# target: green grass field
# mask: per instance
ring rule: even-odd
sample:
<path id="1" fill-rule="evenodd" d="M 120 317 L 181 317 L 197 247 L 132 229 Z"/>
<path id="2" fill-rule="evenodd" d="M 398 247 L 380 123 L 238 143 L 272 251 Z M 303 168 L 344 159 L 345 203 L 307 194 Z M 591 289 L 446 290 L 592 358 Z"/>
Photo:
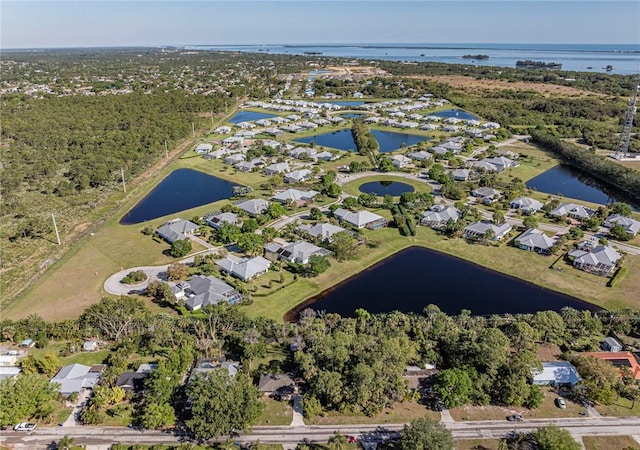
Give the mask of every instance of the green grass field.
<path id="1" fill-rule="evenodd" d="M 582 439 L 586 450 L 633 449 L 640 449 L 640 444 L 630 436 L 584 436 Z"/>
<path id="2" fill-rule="evenodd" d="M 335 412 L 329 412 L 324 416 L 311 419 L 305 419 L 305 423 L 316 425 L 335 425 L 356 424 L 397 423 L 408 423 L 417 418 L 422 417 L 428 417 L 438 421 L 440 420 L 440 413 L 431 410 L 426 407 L 415 402 L 404 402 L 402 403 L 397 403 L 391 408 L 387 408 L 377 415 L 372 417 L 361 415 L 353 416 L 345 415 Z"/>

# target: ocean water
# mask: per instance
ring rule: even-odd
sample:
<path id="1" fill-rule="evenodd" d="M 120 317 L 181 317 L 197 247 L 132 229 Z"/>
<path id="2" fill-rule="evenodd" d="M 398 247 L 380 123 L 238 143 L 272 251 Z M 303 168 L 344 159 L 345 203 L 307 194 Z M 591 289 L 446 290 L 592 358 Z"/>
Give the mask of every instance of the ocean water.
<path id="1" fill-rule="evenodd" d="M 515 67 L 517 60 L 530 60 L 547 62 L 562 63 L 562 69 L 569 71 L 604 72 L 609 65 L 614 68 L 608 73 L 619 74 L 634 74 L 640 72 L 640 45 L 634 44 L 601 45 L 571 44 L 364 44 L 360 45 L 345 44 L 343 45 L 239 45 L 223 46 L 209 45 L 187 46 L 188 49 L 223 51 L 252 52 L 301 55 L 307 52 L 322 52 L 322 56 L 403 61 L 434 62 L 466 64 L 485 66 Z M 489 60 L 475 60 L 463 59 L 462 55 L 485 54 L 489 56 Z"/>

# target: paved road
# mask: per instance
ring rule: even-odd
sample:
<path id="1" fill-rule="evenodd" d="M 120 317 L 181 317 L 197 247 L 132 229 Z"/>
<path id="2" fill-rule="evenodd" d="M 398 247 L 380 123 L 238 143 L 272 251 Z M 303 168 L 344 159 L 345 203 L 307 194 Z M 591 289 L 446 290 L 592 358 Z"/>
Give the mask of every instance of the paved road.
<path id="1" fill-rule="evenodd" d="M 445 423 L 446 427 L 451 430 L 455 439 L 493 439 L 503 437 L 514 431 L 523 432 L 532 431 L 540 427 L 552 424 L 569 430 L 574 437 L 610 435 L 637 435 L 640 428 L 640 417 L 608 417 L 606 418 L 582 418 L 534 419 L 512 424 L 503 420 L 497 421 L 460 422 Z M 85 444 L 102 445 L 115 442 L 156 444 L 163 443 L 168 444 L 181 442 L 181 438 L 170 434 L 157 431 L 148 431 L 142 432 L 125 428 L 105 427 L 78 427 L 74 428 L 57 427 L 53 428 L 39 428 L 32 433 L 4 432 L 0 438 L 0 443 L 21 448 L 37 449 L 42 448 L 66 435 L 74 438 L 77 444 Z M 252 433 L 238 437 L 236 441 L 270 443 L 293 444 L 307 439 L 311 441 L 325 442 L 336 432 L 352 435 L 361 440 L 370 442 L 380 439 L 396 437 L 398 432 L 403 428 L 403 424 L 374 424 L 368 425 L 317 426 L 301 426 L 291 427 L 285 426 L 255 427 Z"/>

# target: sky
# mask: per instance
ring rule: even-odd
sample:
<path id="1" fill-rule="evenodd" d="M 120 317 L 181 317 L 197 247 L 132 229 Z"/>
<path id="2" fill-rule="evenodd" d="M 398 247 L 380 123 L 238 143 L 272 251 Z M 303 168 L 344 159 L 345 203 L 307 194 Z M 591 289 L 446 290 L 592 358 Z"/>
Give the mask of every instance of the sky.
<path id="1" fill-rule="evenodd" d="M 43 48 L 68 47 L 264 44 L 409 43 L 556 43 L 579 44 L 640 44 L 640 1 L 553 0 L 547 1 L 504 0 L 500 1 L 464 0 L 430 1 L 307 0 L 273 1 L 268 0 L 202 1 L 112 1 L 2 0 L 0 4 L 0 48 Z"/>

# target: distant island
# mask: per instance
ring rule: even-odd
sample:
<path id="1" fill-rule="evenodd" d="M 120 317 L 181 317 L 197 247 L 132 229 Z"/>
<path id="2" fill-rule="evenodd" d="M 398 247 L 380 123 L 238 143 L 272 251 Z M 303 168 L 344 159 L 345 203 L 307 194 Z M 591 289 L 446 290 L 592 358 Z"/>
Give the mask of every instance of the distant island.
<path id="1" fill-rule="evenodd" d="M 323 53 L 324 52 L 314 51 L 306 51 L 305 50 L 304 55 L 322 55 Z"/>
<path id="2" fill-rule="evenodd" d="M 489 59 L 489 55 L 479 54 L 475 55 L 463 55 L 462 58 L 464 59 L 481 60 L 485 60 Z"/>
<path id="3" fill-rule="evenodd" d="M 533 68 L 557 69 L 562 69 L 562 64 L 560 63 L 547 62 L 528 60 L 518 60 L 516 63 L 516 67 Z"/>

